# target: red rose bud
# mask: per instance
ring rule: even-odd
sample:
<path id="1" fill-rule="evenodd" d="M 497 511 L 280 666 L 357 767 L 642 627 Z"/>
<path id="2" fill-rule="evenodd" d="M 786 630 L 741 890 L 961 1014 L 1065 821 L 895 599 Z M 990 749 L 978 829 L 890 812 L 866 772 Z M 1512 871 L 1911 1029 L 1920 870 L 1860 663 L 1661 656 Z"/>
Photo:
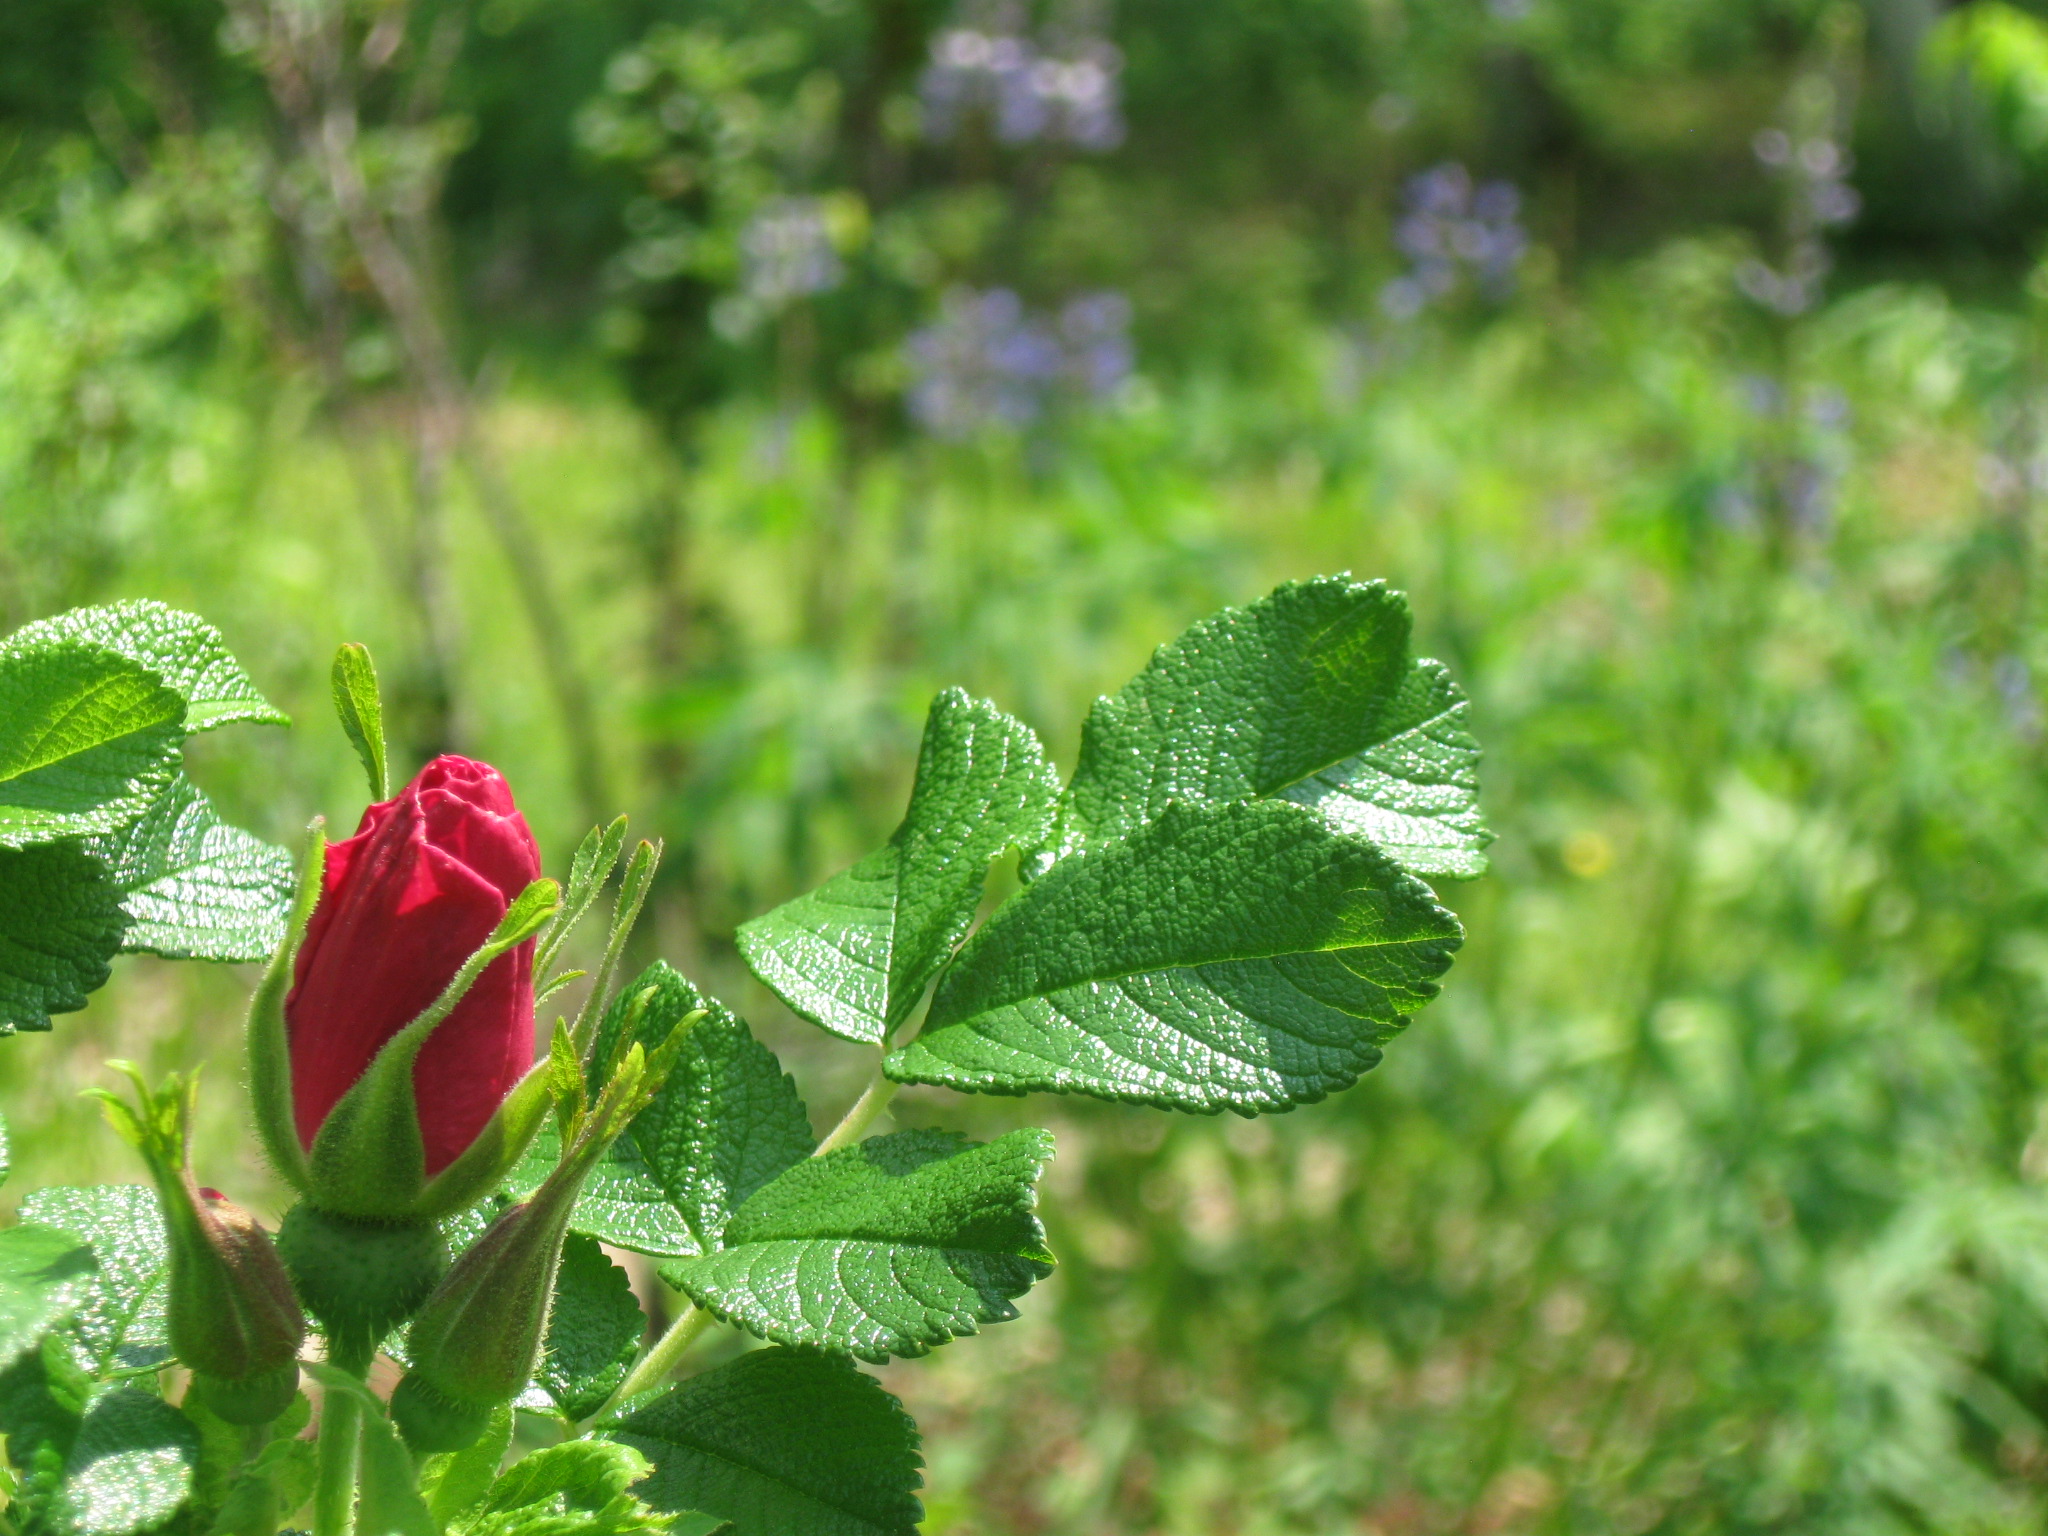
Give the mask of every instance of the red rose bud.
<path id="1" fill-rule="evenodd" d="M 253 1004 L 250 1028 L 251 1073 L 260 1129 L 279 1170 L 323 1212 L 381 1222 L 424 1222 L 467 1205 L 495 1186 L 522 1153 L 545 1112 L 546 1094 L 533 1073 L 533 936 L 556 909 L 557 889 L 539 876 L 538 851 L 501 775 L 486 765 L 447 755 L 429 764 L 397 798 L 369 806 L 354 837 L 322 850 L 317 830 L 302 881 L 297 918 Z"/>
<path id="2" fill-rule="evenodd" d="M 511 1207 L 462 1254 L 412 1322 L 407 1341 L 412 1368 L 392 1395 L 390 1413 L 413 1449 L 422 1454 L 463 1449 L 477 1440 L 494 1409 L 513 1400 L 529 1383 L 542 1349 L 566 1232 L 581 1187 L 604 1153 L 663 1085 L 686 1035 L 701 1013 L 685 1019 L 651 1058 L 635 1043 L 612 1072 L 595 1110 L 571 1113 L 561 1162 L 527 1202 Z M 580 1099 L 580 1080 L 564 1037 L 557 1045 Z"/>
<path id="3" fill-rule="evenodd" d="M 169 1342 L 176 1357 L 192 1371 L 194 1393 L 220 1418 L 236 1424 L 264 1424 L 277 1417 L 297 1397 L 298 1356 L 307 1327 L 286 1272 L 267 1235 L 248 1213 L 213 1190 L 198 1188 L 189 1169 L 189 1129 L 197 1079 L 169 1078 L 161 1091 L 151 1091 L 131 1064 L 111 1063 L 134 1082 L 139 1109 L 104 1091 L 95 1090 L 113 1127 L 141 1151 L 159 1193 L 168 1235 L 169 1269 L 166 1306 Z"/>

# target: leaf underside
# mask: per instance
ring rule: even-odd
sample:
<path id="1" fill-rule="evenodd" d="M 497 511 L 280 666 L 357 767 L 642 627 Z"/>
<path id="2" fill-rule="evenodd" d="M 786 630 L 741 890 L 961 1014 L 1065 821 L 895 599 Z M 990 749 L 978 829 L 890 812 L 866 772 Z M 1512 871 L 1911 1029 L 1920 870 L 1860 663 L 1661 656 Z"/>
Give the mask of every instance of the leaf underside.
<path id="1" fill-rule="evenodd" d="M 913 1130 L 868 1140 L 794 1167 L 741 1206 L 726 1230 L 722 1252 L 662 1265 L 661 1276 L 721 1318 L 777 1343 L 842 1351 L 870 1361 L 923 1354 L 938 1345 L 1017 1315 L 1012 1301 L 1054 1268 L 1043 1229 L 1033 1212 L 1036 1181 L 1053 1151 L 1049 1131 L 1018 1130 L 984 1146 L 932 1130 Z"/>
<path id="2" fill-rule="evenodd" d="M 922 1484 L 918 1432 L 895 1398 L 842 1357 L 775 1347 L 754 1351 L 687 1381 L 604 1433 L 646 1454 L 656 1469 L 635 1491 L 657 1510 L 700 1510 L 733 1522 L 736 1536 L 911 1536 L 924 1513 L 915 1492 Z"/>
<path id="3" fill-rule="evenodd" d="M 1363 840 L 1337 833 L 1313 812 L 1281 801 L 1249 801 L 1202 807 L 1169 806 L 1156 820 L 1122 841 L 1063 860 L 1011 899 L 968 943 L 934 995 L 925 1033 L 884 1061 L 891 1079 L 986 1092 L 1062 1091 L 1202 1112 L 1230 1109 L 1246 1114 L 1289 1108 L 1343 1089 L 1380 1060 L 1379 1046 L 1433 995 L 1463 935 L 1426 886 Z"/>
<path id="4" fill-rule="evenodd" d="M 879 1044 L 907 1017 L 971 924 L 984 888 L 989 864 L 1011 846 L 1032 846 L 1045 835 L 1058 781 L 1033 732 L 991 705 L 952 688 L 936 697 L 928 717 L 908 812 L 887 845 L 818 888 L 742 925 L 736 937 L 742 956 L 756 975 L 796 1012 L 849 1041 Z"/>

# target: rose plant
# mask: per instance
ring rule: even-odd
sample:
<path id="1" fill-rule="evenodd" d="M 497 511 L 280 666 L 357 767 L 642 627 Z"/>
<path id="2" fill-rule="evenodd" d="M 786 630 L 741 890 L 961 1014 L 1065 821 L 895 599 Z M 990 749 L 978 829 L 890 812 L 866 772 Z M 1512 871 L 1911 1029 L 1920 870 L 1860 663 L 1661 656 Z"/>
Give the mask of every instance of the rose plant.
<path id="1" fill-rule="evenodd" d="M 903 1083 L 995 1094 L 1070 1093 L 1192 1113 L 1280 1113 L 1350 1086 L 1437 987 L 1463 934 L 1424 881 L 1473 877 L 1485 868 L 1467 704 L 1441 664 L 1411 658 L 1405 598 L 1341 576 L 1292 585 L 1194 626 L 1086 718 L 1076 770 L 1063 784 L 1028 727 L 955 689 L 931 705 L 906 814 L 888 844 L 819 887 L 741 926 L 740 955 L 791 1010 L 870 1057 L 869 1085 L 821 1139 L 792 1080 L 736 1013 L 659 960 L 621 985 L 619 963 L 660 855 L 617 822 L 588 835 L 562 883 L 550 880 L 508 784 L 489 765 L 442 756 L 392 794 L 373 668 L 360 646 L 338 652 L 334 701 L 371 787 L 354 836 L 328 844 L 317 821 L 299 861 L 221 823 L 177 769 L 184 735 L 232 720 L 279 721 L 205 623 L 150 604 L 78 611 L 0 643 L 0 1029 L 43 1029 L 103 981 L 116 951 L 269 962 L 250 1004 L 246 1067 L 256 1135 L 294 1199 L 275 1232 L 194 1176 L 188 1143 L 196 1076 L 97 1093 L 151 1185 L 36 1190 L 0 1237 L 0 1534 L 266 1536 L 303 1519 L 317 1536 L 905 1535 L 921 1520 L 919 1438 L 900 1405 L 855 1363 L 915 1356 L 1016 1314 L 1016 1299 L 1054 1271 L 1034 1193 L 1053 1141 L 1029 1128 L 980 1144 L 934 1129 L 868 1134 Z M 645 1254 L 682 1303 L 655 1340 L 614 1253 Z M 559 969 L 566 942 L 618 877 L 608 930 L 591 974 Z M 759 1344 L 692 1373 L 691 1347 L 724 1324 Z M 992 864 L 1014 851 L 1019 888 L 978 923 Z M 537 1044 L 536 1008 L 580 980 L 581 1003 Z"/>

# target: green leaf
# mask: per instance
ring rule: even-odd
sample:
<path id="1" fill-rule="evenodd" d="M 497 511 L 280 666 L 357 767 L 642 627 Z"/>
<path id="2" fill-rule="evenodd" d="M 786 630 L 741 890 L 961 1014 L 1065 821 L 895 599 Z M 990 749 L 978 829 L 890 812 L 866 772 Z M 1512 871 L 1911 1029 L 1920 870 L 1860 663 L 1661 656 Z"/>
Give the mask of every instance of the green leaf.
<path id="1" fill-rule="evenodd" d="M 802 1100 L 772 1053 L 755 1041 L 745 1021 L 658 960 L 621 990 L 599 1029 L 595 1061 L 611 1059 L 633 999 L 650 987 L 656 992 L 640 1019 L 638 1042 L 653 1051 L 690 1012 L 707 1010 L 685 1037 L 681 1053 L 660 1094 L 613 1146 L 586 1184 L 573 1216 L 574 1228 L 628 1250 L 672 1258 L 713 1251 L 734 1208 L 783 1170 L 807 1158 L 816 1146 Z M 555 1165 L 560 1145 L 551 1130 L 543 1134 L 509 1186 L 519 1199 L 528 1195 Z"/>
<path id="2" fill-rule="evenodd" d="M 621 1536 L 668 1530 L 676 1517 L 650 1509 L 627 1490 L 653 1470 L 648 1460 L 630 1446 L 607 1440 L 569 1440 L 519 1459 L 496 1478 L 482 1504 L 456 1528 L 464 1536 Z"/>
<path id="3" fill-rule="evenodd" d="M 648 1322 L 632 1292 L 629 1275 L 606 1256 L 596 1239 L 572 1232 L 565 1241 L 537 1382 L 570 1421 L 593 1416 L 625 1378 L 636 1359 Z"/>
<path id="4" fill-rule="evenodd" d="M 275 1438 L 241 1469 L 230 1486 L 206 1536 L 273 1536 L 290 1515 L 306 1504 L 314 1489 L 317 1451 L 312 1439 Z"/>
<path id="5" fill-rule="evenodd" d="M 89 840 L 86 847 L 110 869 L 127 923 L 121 948 L 179 959 L 258 961 L 267 959 L 283 939 L 295 886 L 294 862 L 288 851 L 223 822 L 202 792 L 181 774 L 139 818 L 118 832 Z"/>
<path id="6" fill-rule="evenodd" d="M 119 1536 L 157 1526 L 183 1504 L 190 1491 L 198 1452 L 198 1432 L 182 1413 L 159 1398 L 134 1387 L 115 1387 L 94 1400 L 86 1412 L 66 1462 L 63 1501 L 71 1523 L 84 1536 Z"/>
<path id="7" fill-rule="evenodd" d="M 591 829 L 573 856 L 570 877 L 558 913 L 540 937 L 534 964 L 536 978 L 546 975 L 564 943 L 591 908 L 618 863 L 627 834 L 627 818 L 621 815 L 606 827 Z"/>
<path id="8" fill-rule="evenodd" d="M 0 848 L 0 1034 L 51 1029 L 51 1015 L 80 1009 L 111 974 L 110 962 L 121 946 L 129 921 L 121 909 L 122 894 L 103 865 L 73 841 L 16 850 Z"/>
<path id="9" fill-rule="evenodd" d="M 657 1510 L 701 1510 L 733 1522 L 737 1536 L 910 1536 L 923 1514 L 915 1492 L 922 1484 L 918 1432 L 895 1398 L 842 1357 L 774 1348 L 754 1351 L 686 1381 L 606 1433 L 646 1454 L 656 1469 L 638 1491 Z"/>
<path id="10" fill-rule="evenodd" d="M 154 672 L 186 701 L 185 724 L 188 731 L 199 732 L 237 721 L 286 725 L 289 718 L 266 702 L 230 652 L 218 630 L 199 617 L 153 601 L 132 601 L 109 606 L 78 609 L 23 627 L 6 640 L 7 650 L 35 649 L 65 639 L 89 641 L 131 659 Z"/>
<path id="11" fill-rule="evenodd" d="M 1059 782 L 1030 728 L 956 688 L 938 696 L 929 713 L 908 811 L 887 846 L 815 890 L 741 926 L 737 939 L 742 956 L 756 975 L 795 1011 L 844 1039 L 879 1044 L 908 1016 L 971 925 L 983 892 L 989 863 L 1011 846 L 1032 847 L 1045 836 Z"/>
<path id="12" fill-rule="evenodd" d="M 0 1230 L 0 1370 L 5 1368 L 26 1351 L 35 1346 L 52 1326 L 63 1319 L 90 1289 L 98 1266 L 90 1246 L 69 1233 L 31 1223 Z"/>
<path id="13" fill-rule="evenodd" d="M 1477 773 L 1481 750 L 1468 728 L 1469 703 L 1441 663 L 1424 659 L 1413 664 L 1397 693 L 1367 731 L 1372 744 L 1344 762 L 1310 775 L 1282 791 L 1283 798 L 1317 809 L 1334 828 L 1367 837 L 1404 868 L 1425 877 L 1474 878 L 1485 873 L 1489 863 L 1482 851 L 1493 839 L 1480 820 Z"/>
<path id="14" fill-rule="evenodd" d="M 389 798 L 389 778 L 381 699 L 375 667 L 367 648 L 357 643 L 345 643 L 337 649 L 330 676 L 332 698 L 343 730 L 364 766 L 371 799 L 380 802 Z"/>
<path id="15" fill-rule="evenodd" d="M 1248 1114 L 1310 1102 L 1347 1087 L 1380 1059 L 1379 1046 L 1434 994 L 1463 932 L 1424 885 L 1363 840 L 1335 833 L 1313 813 L 1285 802 L 1253 801 L 1202 807 L 1173 806 L 1125 841 L 1063 860 L 1001 908 L 965 948 L 936 991 L 924 1035 L 884 1060 L 890 1078 L 984 1092 L 1059 1091 L 1207 1112 L 1230 1108 Z"/>
<path id="16" fill-rule="evenodd" d="M 719 1317 L 777 1343 L 847 1352 L 872 1362 L 927 1353 L 932 1347 L 1018 1315 L 1011 1301 L 1052 1272 L 1053 1258 L 1034 1210 L 1036 1181 L 1053 1152 L 1050 1132 L 1028 1128 L 980 1145 L 932 1129 L 904 1131 L 845 1147 L 792 1168 L 741 1206 L 726 1229 L 724 1251 L 662 1265 L 661 1276 Z"/>
<path id="17" fill-rule="evenodd" d="M 0 648 L 0 848 L 21 848 L 68 837 L 113 831 L 141 813 L 174 777 L 185 732 L 183 698 L 138 663 L 104 648 L 77 640 L 23 648 L 16 641 Z"/>
<path id="18" fill-rule="evenodd" d="M 165 1229 L 155 1191 L 147 1186 L 50 1187 L 32 1192 L 20 1203 L 21 1220 L 69 1232 L 89 1244 L 98 1265 L 97 1275 L 78 1304 L 68 1326 L 78 1366 L 97 1378 L 155 1368 L 168 1360 L 166 1301 L 168 1252 Z"/>
<path id="19" fill-rule="evenodd" d="M 1478 822 L 1475 747 L 1464 727 L 1465 702 L 1437 662 L 1409 662 L 1410 616 L 1406 598 L 1383 584 L 1330 577 L 1284 585 L 1262 600 L 1206 618 L 1157 651 L 1149 665 L 1114 697 L 1099 699 L 1084 724 L 1077 768 L 1060 804 L 1055 835 L 1032 863 L 1039 873 L 1058 856 L 1130 835 L 1176 802 L 1195 806 L 1277 795 L 1325 808 L 1339 829 L 1389 835 L 1388 853 L 1420 874 L 1481 873 L 1488 835 Z"/>
<path id="20" fill-rule="evenodd" d="M 514 1412 L 508 1403 L 493 1410 L 482 1435 L 471 1446 L 459 1452 L 429 1458 L 422 1470 L 421 1489 L 436 1520 L 445 1526 L 481 1501 L 488 1491 L 512 1442 Z"/>

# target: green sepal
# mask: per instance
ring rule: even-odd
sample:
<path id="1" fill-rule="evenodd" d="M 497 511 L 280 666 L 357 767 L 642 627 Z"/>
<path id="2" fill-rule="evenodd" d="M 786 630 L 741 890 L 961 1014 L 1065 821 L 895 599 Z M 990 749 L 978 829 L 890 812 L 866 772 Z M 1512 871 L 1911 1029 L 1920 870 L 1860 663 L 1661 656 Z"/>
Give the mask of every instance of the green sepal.
<path id="1" fill-rule="evenodd" d="M 323 818 L 315 817 L 309 828 L 306 854 L 302 863 L 286 933 L 252 998 L 246 1036 L 251 1101 L 258 1134 L 267 1157 L 285 1182 L 303 1195 L 311 1189 L 311 1170 L 297 1133 L 293 1104 L 288 1031 L 283 1009 L 295 977 L 296 959 L 321 891 L 326 847 Z"/>
<path id="2" fill-rule="evenodd" d="M 554 880 L 542 879 L 530 883 L 513 901 L 488 940 L 470 956 L 434 1003 L 385 1043 L 364 1073 L 326 1116 L 308 1153 L 308 1198 L 328 1212 L 374 1220 L 431 1220 L 454 1212 L 500 1182 L 526 1149 L 497 1115 L 478 1139 L 489 1144 L 474 1162 L 466 1153 L 429 1183 L 412 1070 L 421 1049 L 490 963 L 535 934 L 555 912 L 560 892 Z M 521 1098 L 522 1120 L 531 1109 L 530 1098 Z"/>
<path id="3" fill-rule="evenodd" d="M 341 724 L 364 767 L 372 800 L 381 802 L 389 798 L 389 781 L 381 699 L 376 671 L 367 648 L 358 643 L 345 643 L 337 649 L 331 672 L 332 697 Z"/>

